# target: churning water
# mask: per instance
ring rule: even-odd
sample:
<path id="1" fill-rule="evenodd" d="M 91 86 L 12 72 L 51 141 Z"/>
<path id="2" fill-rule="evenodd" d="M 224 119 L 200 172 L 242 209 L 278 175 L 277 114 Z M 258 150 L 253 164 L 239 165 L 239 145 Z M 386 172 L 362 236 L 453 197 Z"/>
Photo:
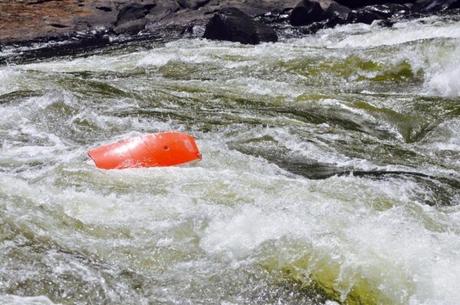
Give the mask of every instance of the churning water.
<path id="1" fill-rule="evenodd" d="M 62 58 L 33 64 L 0 66 L 0 304 L 273 304 L 458 305 L 460 294 L 460 22 L 454 19 L 435 17 L 397 23 L 393 28 L 350 24 L 302 38 L 255 46 L 199 40 L 184 40 L 143 48 L 128 47 L 82 58 Z M 203 153 L 202 162 L 182 167 L 103 171 L 96 169 L 86 156 L 88 148 L 137 134 L 177 129 L 194 134 Z"/>

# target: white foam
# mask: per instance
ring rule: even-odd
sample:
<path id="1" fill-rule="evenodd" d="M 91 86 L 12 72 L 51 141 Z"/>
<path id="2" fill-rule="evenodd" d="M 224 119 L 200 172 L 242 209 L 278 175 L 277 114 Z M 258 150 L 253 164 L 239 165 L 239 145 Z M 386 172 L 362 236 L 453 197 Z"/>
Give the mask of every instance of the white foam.
<path id="1" fill-rule="evenodd" d="M 460 152 L 460 119 L 456 118 L 453 118 L 442 123 L 435 128 L 429 133 L 424 141 L 425 142 L 424 146 L 429 149 L 433 149 L 437 151 L 441 151 L 448 150 L 453 151 Z M 460 165 L 460 158 L 457 163 Z"/>
<path id="2" fill-rule="evenodd" d="M 244 206 L 212 220 L 200 245 L 211 254 L 223 253 L 232 259 L 240 259 L 248 255 L 264 243 L 277 241 L 285 239 L 296 240 L 306 247 L 313 259 L 324 260 L 326 256 L 328 264 L 339 264 L 340 276 L 333 285 L 346 296 L 356 277 L 364 278 L 372 286 L 396 304 L 445 304 L 454 305 L 460 296 L 460 292 L 455 288 L 459 279 L 460 259 L 455 255 L 460 249 L 460 242 L 456 234 L 445 232 L 434 232 L 421 225 L 418 216 L 412 215 L 405 205 L 412 206 L 411 199 L 412 186 L 408 185 L 402 188 L 396 184 L 379 181 L 373 188 L 371 197 L 364 196 L 363 189 L 371 186 L 366 182 L 348 178 L 331 178 L 328 184 L 300 185 L 298 181 L 286 184 L 278 191 L 278 199 L 265 197 L 255 198 L 256 206 Z M 374 200 L 390 200 L 397 205 L 380 212 L 366 207 L 373 204 Z M 355 198 L 344 199 L 342 190 L 344 180 L 349 180 L 351 189 L 347 192 L 356 191 Z M 315 187 L 320 185 L 323 192 L 326 188 L 337 195 L 335 200 Z M 289 263 L 289 254 L 280 249 L 280 259 Z M 320 272 L 313 264 L 301 272 Z M 399 196 L 394 193 L 394 188 L 399 188 Z M 291 259 L 295 260 L 299 256 L 295 255 Z"/>
<path id="3" fill-rule="evenodd" d="M 137 66 L 161 66 L 166 64 L 171 60 L 176 59 L 177 61 L 178 57 L 176 54 L 168 54 L 164 55 L 154 54 L 150 54 L 145 56 L 137 62 Z"/>
<path id="4" fill-rule="evenodd" d="M 0 305 L 59 305 L 59 303 L 53 303 L 48 297 L 44 296 L 24 296 L 10 295 L 6 294 L 8 295 L 0 295 Z"/>
<path id="5" fill-rule="evenodd" d="M 20 73 L 15 70 L 14 68 L 6 67 L 0 67 L 0 94 L 4 94 L 17 90 L 22 87 L 17 82 L 19 81 Z"/>
<path id="6" fill-rule="evenodd" d="M 88 57 L 69 60 L 60 60 L 49 62 L 34 63 L 18 66 L 17 69 L 26 70 L 31 70 L 47 72 L 63 72 L 100 71 L 126 71 L 134 68 L 133 61 L 142 56 L 143 52 L 138 52 L 127 55 L 101 56 L 96 55 Z"/>
<path id="7" fill-rule="evenodd" d="M 452 56 L 452 62 L 433 73 L 429 80 L 425 83 L 431 90 L 431 94 L 443 96 L 452 97 L 460 96 L 460 57 L 454 58 Z M 460 52 L 457 53 L 456 56 L 460 56 Z"/>
<path id="8" fill-rule="evenodd" d="M 233 79 L 225 82 L 226 85 L 236 89 L 237 88 L 244 92 L 247 92 L 252 94 L 274 96 L 284 96 L 293 98 L 299 96 L 303 91 L 299 87 L 289 83 L 271 80 L 262 80 L 257 78 L 249 77 L 245 77 L 241 78 Z"/>
<path id="9" fill-rule="evenodd" d="M 162 48 L 158 48 L 150 50 L 142 54 L 142 57 L 137 60 L 136 66 L 140 67 L 157 66 L 162 66 L 166 64 L 171 61 L 178 61 L 188 63 L 198 63 L 211 62 L 216 61 L 210 55 L 212 54 L 206 48 L 199 48 L 202 43 L 198 41 L 199 45 L 196 45 L 197 42 L 187 45 L 185 41 L 179 40 L 178 42 L 174 43 L 167 44 L 167 47 Z M 201 49 L 198 53 L 196 47 Z"/>
<path id="10" fill-rule="evenodd" d="M 436 38 L 460 38 L 460 29 L 459 22 L 453 23 L 449 25 L 438 26 L 431 23 L 425 25 L 418 20 L 415 22 L 404 22 L 396 25 L 391 28 L 384 28 L 366 33 L 354 35 L 350 35 L 334 45 L 329 46 L 334 47 L 342 48 L 349 47 L 354 47 L 366 48 L 387 45 L 393 45 L 405 43 L 418 40 L 422 40 Z"/>

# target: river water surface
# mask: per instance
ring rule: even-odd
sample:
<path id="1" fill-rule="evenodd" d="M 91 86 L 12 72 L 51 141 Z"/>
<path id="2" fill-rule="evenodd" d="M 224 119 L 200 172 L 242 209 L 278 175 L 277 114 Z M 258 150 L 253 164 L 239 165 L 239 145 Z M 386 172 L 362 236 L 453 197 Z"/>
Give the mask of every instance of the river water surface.
<path id="1" fill-rule="evenodd" d="M 253 46 L 202 40 L 183 40 L 144 47 L 128 47 L 80 58 L 62 58 L 0 68 L 0 304 L 268 304 L 459 305 L 460 294 L 460 21 L 452 18 L 432 17 L 398 23 L 391 28 L 355 24 L 330 29 L 299 39 L 285 39 L 278 43 Z M 203 155 L 203 161 L 180 167 L 104 171 L 96 169 L 86 156 L 88 148 L 138 134 L 178 129 L 195 135 Z"/>

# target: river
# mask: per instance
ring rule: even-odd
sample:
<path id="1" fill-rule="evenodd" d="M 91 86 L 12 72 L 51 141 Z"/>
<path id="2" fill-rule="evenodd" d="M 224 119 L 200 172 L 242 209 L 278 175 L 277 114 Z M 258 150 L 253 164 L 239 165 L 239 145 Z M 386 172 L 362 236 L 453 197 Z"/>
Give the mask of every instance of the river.
<path id="1" fill-rule="evenodd" d="M 209 304 L 232 305 L 237 304 L 458 305 L 460 298 L 460 19 L 449 17 L 430 17 L 400 22 L 390 28 L 359 24 L 341 26 L 298 38 L 253 46 L 193 39 L 109 49 L 84 57 L 65 57 L 0 67 L 0 304 Z M 143 133 L 179 129 L 195 136 L 204 158 L 201 162 L 179 167 L 103 171 L 96 168 L 85 154 L 92 147 Z"/>

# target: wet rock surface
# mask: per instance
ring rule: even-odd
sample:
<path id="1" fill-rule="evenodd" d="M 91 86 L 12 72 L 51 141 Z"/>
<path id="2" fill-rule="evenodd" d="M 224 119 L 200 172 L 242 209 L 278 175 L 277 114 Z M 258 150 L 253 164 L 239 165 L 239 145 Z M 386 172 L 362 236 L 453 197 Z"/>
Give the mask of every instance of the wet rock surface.
<path id="1" fill-rule="evenodd" d="M 145 28 L 147 21 L 145 18 L 146 16 L 155 5 L 154 3 L 150 4 L 133 3 L 131 4 L 127 4 L 122 7 L 121 8 L 118 13 L 117 18 L 114 29 L 113 29 L 115 33 L 119 34 L 123 33 L 136 34 Z"/>
<path id="2" fill-rule="evenodd" d="M 36 42 L 55 42 L 41 51 L 46 56 L 78 53 L 82 50 L 135 40 L 171 40 L 184 37 L 201 37 L 255 44 L 266 41 L 275 41 L 289 31 L 289 27 L 301 27 L 296 33 L 311 33 L 323 28 L 348 23 L 371 23 L 377 20 L 384 20 L 382 24 L 391 25 L 396 18 L 443 12 L 460 7 L 460 0 L 279 0 L 129 0 L 15 0 L 0 3 L 0 49 L 11 46 L 31 45 Z"/>
<path id="3" fill-rule="evenodd" d="M 295 26 L 308 25 L 319 21 L 330 20 L 336 23 L 334 24 L 342 23 L 346 22 L 351 11 L 350 9 L 332 0 L 322 0 L 318 1 L 314 0 L 302 0 L 292 11 L 290 17 L 290 23 Z"/>
<path id="4" fill-rule="evenodd" d="M 249 16 L 244 13 L 239 9 L 231 7 L 223 10 L 213 16 L 206 26 L 206 29 L 204 34 L 204 38 L 215 40 L 224 40 L 238 42 L 245 44 L 257 44 L 261 42 L 276 42 L 278 38 L 274 30 L 265 24 L 255 21 Z"/>
<path id="5" fill-rule="evenodd" d="M 417 1 L 414 5 L 414 10 L 420 12 L 425 13 L 429 13 L 441 11 L 445 11 L 449 9 L 453 9 L 460 8 L 460 0 L 420 0 L 422 1 Z"/>
<path id="6" fill-rule="evenodd" d="M 377 20 L 384 20 L 390 19 L 393 17 L 401 17 L 410 14 L 410 9 L 407 5 L 390 3 L 389 4 L 371 5 L 355 10 L 353 10 L 349 16 L 349 23 L 361 23 L 370 24 Z"/>

